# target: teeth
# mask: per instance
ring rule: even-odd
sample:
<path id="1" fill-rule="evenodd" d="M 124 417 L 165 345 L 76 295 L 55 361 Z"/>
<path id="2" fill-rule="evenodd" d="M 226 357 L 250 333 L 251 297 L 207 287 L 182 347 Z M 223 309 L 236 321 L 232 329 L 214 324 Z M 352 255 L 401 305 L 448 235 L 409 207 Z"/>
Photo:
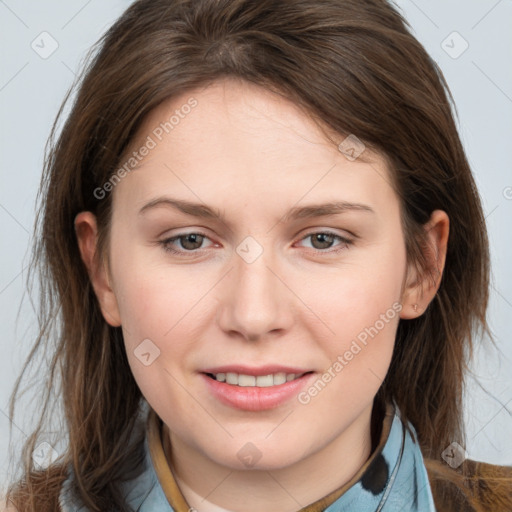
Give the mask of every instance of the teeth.
<path id="1" fill-rule="evenodd" d="M 227 384 L 238 385 L 238 375 L 239 374 L 227 372 L 229 373 L 226 373 L 226 382 Z"/>
<path id="2" fill-rule="evenodd" d="M 273 375 L 269 374 L 271 375 L 262 376 L 258 376 L 256 379 L 256 386 L 259 387 L 269 387 L 274 385 L 274 382 Z"/>
<path id="3" fill-rule="evenodd" d="M 255 386 L 256 382 L 256 378 L 255 376 L 243 375 L 242 374 L 238 376 L 238 385 L 244 387 Z"/>
<path id="4" fill-rule="evenodd" d="M 302 376 L 304 374 L 287 374 L 283 372 L 261 376 L 254 376 L 229 372 L 225 373 L 219 373 L 214 375 L 215 379 L 220 382 L 225 382 L 228 384 L 244 387 L 267 387 L 279 385 L 293 380 Z"/>
<path id="5" fill-rule="evenodd" d="M 286 382 L 286 374 L 284 373 L 278 373 L 274 375 L 274 385 L 277 385 L 282 384 Z"/>

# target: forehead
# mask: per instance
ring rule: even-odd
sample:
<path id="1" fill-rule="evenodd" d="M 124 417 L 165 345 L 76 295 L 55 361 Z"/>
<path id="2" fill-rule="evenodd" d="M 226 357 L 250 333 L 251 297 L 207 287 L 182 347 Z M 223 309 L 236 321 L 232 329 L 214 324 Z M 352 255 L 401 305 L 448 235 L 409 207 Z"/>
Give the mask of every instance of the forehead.
<path id="1" fill-rule="evenodd" d="M 254 84 L 229 78 L 224 78 L 204 87 L 196 89 L 165 101 L 147 115 L 132 144 L 142 143 L 149 134 L 160 148 L 171 143 L 176 143 L 174 149 L 182 149 L 190 154 L 190 149 L 206 143 L 217 148 L 230 150 L 237 149 L 229 141 L 242 143 L 245 150 L 255 148 L 267 155 L 280 151 L 283 145 L 300 148 L 301 152 L 306 151 L 306 145 L 312 146 L 309 150 L 332 149 L 341 142 L 344 150 L 352 146 L 357 150 L 356 155 L 359 162 L 378 162 L 383 156 L 366 147 L 353 135 L 348 134 L 342 135 L 336 133 L 324 123 L 314 120 L 305 110 L 282 95 Z"/>
<path id="2" fill-rule="evenodd" d="M 356 137 L 329 133 L 294 103 L 277 94 L 253 84 L 227 79 L 165 101 L 147 116 L 122 161 L 128 161 L 135 151 L 139 158 L 129 175 L 114 189 L 114 196 L 129 193 L 131 201 L 137 203 L 164 191 L 180 191 L 191 198 L 195 195 L 226 197 L 240 206 L 253 200 L 272 199 L 278 204 L 286 197 L 293 202 L 305 199 L 333 199 L 338 194 L 348 201 L 355 201 L 362 198 L 373 201 L 392 200 L 391 177 L 384 157 L 364 146 Z M 335 141 L 329 140 L 327 134 Z"/>

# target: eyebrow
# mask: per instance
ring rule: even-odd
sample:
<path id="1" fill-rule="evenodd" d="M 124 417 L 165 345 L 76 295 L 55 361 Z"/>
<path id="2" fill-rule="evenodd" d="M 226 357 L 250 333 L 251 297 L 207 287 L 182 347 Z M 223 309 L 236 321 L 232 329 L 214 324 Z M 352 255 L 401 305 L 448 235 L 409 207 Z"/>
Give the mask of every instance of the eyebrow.
<path id="1" fill-rule="evenodd" d="M 370 213 L 376 213 L 370 206 L 363 204 L 344 201 L 335 201 L 319 204 L 315 204 L 299 207 L 293 207 L 286 213 L 282 219 L 283 222 L 289 222 L 295 220 L 341 214 L 350 211 L 358 211 Z M 167 197 L 158 197 L 145 204 L 139 211 L 139 215 L 143 215 L 148 211 L 157 207 L 171 207 L 185 214 L 199 218 L 219 220 L 225 223 L 226 221 L 223 214 L 217 209 L 210 207 L 205 204 L 198 203 Z"/>

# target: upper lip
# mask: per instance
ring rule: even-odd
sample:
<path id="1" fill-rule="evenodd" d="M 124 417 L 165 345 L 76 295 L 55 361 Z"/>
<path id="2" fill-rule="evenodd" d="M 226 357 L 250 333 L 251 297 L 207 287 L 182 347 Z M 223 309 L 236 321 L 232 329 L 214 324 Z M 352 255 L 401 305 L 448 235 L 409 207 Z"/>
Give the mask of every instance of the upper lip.
<path id="1" fill-rule="evenodd" d="M 264 376 L 277 373 L 294 374 L 303 374 L 312 371 L 312 370 L 296 367 L 292 367 L 280 365 L 268 365 L 256 367 L 252 367 L 241 365 L 224 365 L 201 370 L 202 373 L 216 374 L 221 373 L 234 373 L 255 376 Z"/>

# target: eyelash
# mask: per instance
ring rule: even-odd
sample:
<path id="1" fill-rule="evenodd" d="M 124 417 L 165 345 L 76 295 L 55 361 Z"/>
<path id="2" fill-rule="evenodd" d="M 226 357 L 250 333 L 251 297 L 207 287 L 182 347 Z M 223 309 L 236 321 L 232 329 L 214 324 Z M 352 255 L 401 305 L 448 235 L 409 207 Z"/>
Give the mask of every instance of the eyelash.
<path id="1" fill-rule="evenodd" d="M 177 250 L 171 247 L 171 243 L 190 235 L 198 235 L 206 239 L 209 239 L 206 234 L 199 232 L 191 232 L 189 233 L 181 233 L 173 237 L 159 241 L 158 244 L 162 246 L 165 251 L 180 256 L 186 257 L 187 254 L 193 255 L 201 251 L 201 249 L 189 250 Z M 348 248 L 353 242 L 353 241 L 329 231 L 316 231 L 309 233 L 299 240 L 302 241 L 312 236 L 321 234 L 325 235 L 332 236 L 342 242 L 338 248 L 332 250 L 312 249 L 319 253 L 336 254 Z"/>

